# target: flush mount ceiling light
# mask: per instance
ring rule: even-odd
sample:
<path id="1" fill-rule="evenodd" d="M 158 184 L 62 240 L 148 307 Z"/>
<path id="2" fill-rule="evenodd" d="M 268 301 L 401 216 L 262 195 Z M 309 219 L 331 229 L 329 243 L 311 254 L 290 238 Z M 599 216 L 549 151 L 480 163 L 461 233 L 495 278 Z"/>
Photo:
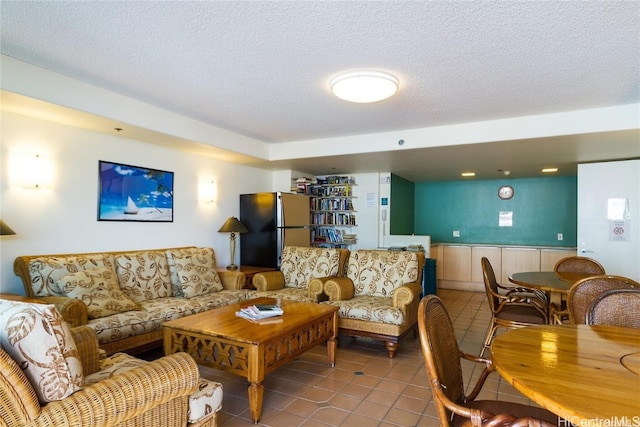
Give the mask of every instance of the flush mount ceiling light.
<path id="1" fill-rule="evenodd" d="M 345 73 L 338 76 L 331 80 L 330 87 L 335 96 L 343 100 L 358 103 L 371 103 L 383 100 L 390 97 L 395 94 L 398 89 L 399 81 L 392 75 L 385 72 L 364 70 Z"/>

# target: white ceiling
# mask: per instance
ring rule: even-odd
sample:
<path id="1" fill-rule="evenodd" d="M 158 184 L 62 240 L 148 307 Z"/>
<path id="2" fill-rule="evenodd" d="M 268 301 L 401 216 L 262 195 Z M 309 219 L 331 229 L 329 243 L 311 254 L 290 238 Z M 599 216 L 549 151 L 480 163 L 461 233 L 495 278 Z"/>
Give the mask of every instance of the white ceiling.
<path id="1" fill-rule="evenodd" d="M 47 2 L 1 1 L 1 53 L 11 57 L 270 144 L 452 125 L 640 103 L 640 1 L 465 2 L 459 1 L 100 1 L 85 2 L 67 1 Z M 515 176 L 534 176 L 542 166 L 557 165 L 565 175 L 575 173 L 576 162 L 640 157 L 640 116 L 636 129 L 600 134 L 582 134 L 526 140 L 510 145 L 508 141 L 339 156 L 327 151 L 327 157 L 271 162 L 270 167 L 288 167 L 316 174 L 391 171 L 412 180 L 457 179 L 462 168 L 496 174 L 497 169 L 511 169 Z M 396 74 L 401 86 L 397 96 L 375 104 L 351 104 L 334 98 L 328 90 L 328 82 L 339 72 L 368 67 Z"/>

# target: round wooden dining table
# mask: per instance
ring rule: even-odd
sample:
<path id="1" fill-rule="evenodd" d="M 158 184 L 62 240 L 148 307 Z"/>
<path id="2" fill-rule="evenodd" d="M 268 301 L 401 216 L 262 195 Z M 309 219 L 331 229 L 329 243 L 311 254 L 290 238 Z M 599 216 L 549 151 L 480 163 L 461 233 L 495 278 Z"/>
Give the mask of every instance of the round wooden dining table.
<path id="1" fill-rule="evenodd" d="M 567 294 L 572 285 L 582 279 L 594 275 L 589 273 L 567 272 L 543 271 L 525 272 L 515 273 L 509 276 L 509 281 L 515 284 L 531 288 L 539 289 L 545 292 Z"/>
<path id="2" fill-rule="evenodd" d="M 501 376 L 528 398 L 561 417 L 559 425 L 596 426 L 640 426 L 640 329 L 605 326 L 569 325 L 539 325 L 510 330 L 495 338 L 491 347 L 493 364 Z"/>

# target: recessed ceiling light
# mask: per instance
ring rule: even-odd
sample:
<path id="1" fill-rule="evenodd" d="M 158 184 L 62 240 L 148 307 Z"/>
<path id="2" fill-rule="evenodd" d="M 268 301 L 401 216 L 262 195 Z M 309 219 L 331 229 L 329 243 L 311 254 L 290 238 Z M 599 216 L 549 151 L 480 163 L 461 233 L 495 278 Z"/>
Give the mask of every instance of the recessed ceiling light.
<path id="1" fill-rule="evenodd" d="M 464 172 L 460 174 L 464 177 L 473 177 L 475 176 L 475 172 Z"/>
<path id="2" fill-rule="evenodd" d="M 546 173 L 550 173 L 557 172 L 558 170 L 558 168 L 543 168 L 541 171 L 541 172 Z"/>
<path id="3" fill-rule="evenodd" d="M 398 79 L 392 75 L 387 73 L 378 71 L 363 70 L 342 74 L 331 80 L 330 87 L 335 96 L 343 100 L 358 103 L 370 103 L 380 101 L 388 98 L 394 95 L 398 89 L 399 85 Z"/>

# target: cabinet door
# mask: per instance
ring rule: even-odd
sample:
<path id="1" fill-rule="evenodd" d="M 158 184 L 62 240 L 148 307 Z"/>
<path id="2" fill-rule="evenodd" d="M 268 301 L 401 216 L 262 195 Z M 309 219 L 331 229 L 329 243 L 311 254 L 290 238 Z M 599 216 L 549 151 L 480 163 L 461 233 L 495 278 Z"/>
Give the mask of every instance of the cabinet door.
<path id="1" fill-rule="evenodd" d="M 450 246 L 448 245 L 444 247 L 443 255 L 444 259 L 444 264 L 443 279 L 446 280 L 468 282 L 471 280 L 471 246 Z"/>
<path id="2" fill-rule="evenodd" d="M 540 256 L 541 271 L 553 271 L 554 266 L 560 259 L 571 256 L 576 256 L 577 252 L 576 250 L 556 249 L 542 249 Z"/>
<path id="3" fill-rule="evenodd" d="M 501 253 L 501 247 L 489 247 L 481 246 L 479 247 L 472 247 L 472 252 L 471 281 L 477 283 L 484 283 L 481 261 L 483 257 L 487 257 L 497 275 L 500 273 L 502 268 Z"/>
<path id="4" fill-rule="evenodd" d="M 502 248 L 502 265 L 501 284 L 509 284 L 508 276 L 512 274 L 519 272 L 536 271 L 540 271 L 540 250 L 533 248 Z M 497 272 L 495 276 L 499 276 Z"/>

